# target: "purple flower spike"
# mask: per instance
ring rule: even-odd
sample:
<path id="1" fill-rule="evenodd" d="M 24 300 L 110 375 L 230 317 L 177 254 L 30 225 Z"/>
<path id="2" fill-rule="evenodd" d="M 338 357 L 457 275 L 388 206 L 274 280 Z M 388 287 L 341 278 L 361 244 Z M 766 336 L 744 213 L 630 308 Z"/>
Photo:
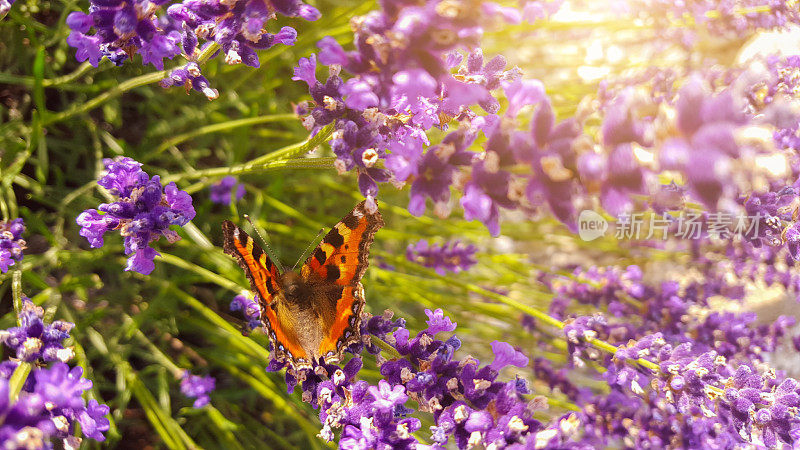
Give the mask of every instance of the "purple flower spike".
<path id="1" fill-rule="evenodd" d="M 183 394 L 188 397 L 196 398 L 193 404 L 193 408 L 200 408 L 208 404 L 210 400 L 208 393 L 212 392 L 215 388 L 215 379 L 210 376 L 204 377 L 193 375 L 186 369 L 180 384 L 180 389 Z"/>
<path id="2" fill-rule="evenodd" d="M 99 184 L 107 189 L 118 198 L 115 202 L 101 205 L 96 209 L 89 209 L 80 214 L 76 221 L 81 227 L 80 235 L 86 237 L 93 249 L 104 245 L 104 234 L 109 230 L 119 230 L 124 239 L 125 254 L 131 255 L 125 269 L 147 275 L 154 270 L 154 258 L 160 254 L 149 245 L 163 236 L 170 242 L 180 241 L 180 236 L 168 227 L 172 225 L 184 226 L 196 215 L 190 194 L 178 189 L 174 182 L 162 187 L 159 176 L 150 177 L 141 170 L 141 164 L 127 157 L 118 157 L 113 160 L 109 159 L 104 160 L 107 173 L 98 180 Z"/>
<path id="3" fill-rule="evenodd" d="M 327 36 L 316 43 L 319 49 L 317 62 L 312 58 L 300 60 L 293 79 L 307 83 L 313 101 L 296 108 L 306 128 L 314 132 L 333 122 L 336 130 L 331 144 L 337 157 L 335 168 L 341 173 L 353 170 L 357 172 L 360 190 L 369 200 L 374 197 L 380 183 L 390 181 L 396 184 L 412 180 L 408 211 L 417 216 L 425 213 L 427 198 L 432 200 L 435 214 L 443 218 L 449 216 L 451 184 L 464 180 L 459 169 L 485 157 L 470 147 L 481 132 L 488 134 L 499 126 L 501 102 L 495 95 L 505 85 L 510 101 L 506 117 L 510 124 L 521 108 L 545 99 L 544 87 L 539 81 L 521 81 L 522 70 L 509 66 L 503 55 L 485 58 L 479 44 L 485 28 L 497 22 L 519 23 L 523 16 L 522 9 L 488 2 L 474 5 L 460 1 L 453 2 L 381 2 L 379 10 L 353 20 L 355 50 L 346 51 L 333 37 Z M 520 193 L 525 187 L 519 182 L 512 186 L 508 171 L 488 170 L 493 175 L 472 183 L 463 205 L 469 218 L 476 218 L 487 224 L 494 236 L 499 233 L 499 207 L 519 208 Z M 455 121 L 458 128 L 432 147 L 426 134 L 433 129 L 447 130 Z M 329 78 L 323 82 L 315 76 L 315 62 L 329 67 Z M 385 162 L 380 176 L 374 173 L 382 158 Z M 568 186 L 551 195 L 555 197 L 568 190 Z M 507 198 L 511 191 L 518 195 L 515 201 Z M 569 210 L 562 200 L 560 210 Z M 515 163 L 503 158 L 502 165 Z M 505 144 L 507 154 L 514 146 Z"/>
<path id="4" fill-rule="evenodd" d="M 45 324 L 42 319 L 45 311 L 40 307 L 35 305 L 31 300 L 23 296 L 22 301 L 22 306 L 19 316 L 20 326 L 0 331 L 0 341 L 12 350 L 19 360 L 28 362 L 43 361 L 50 361 L 67 362 L 75 355 L 72 348 L 63 346 L 62 341 L 69 337 L 69 333 L 75 324 L 61 321 L 55 321 L 50 324 Z"/>
<path id="5" fill-rule="evenodd" d="M 365 320 L 362 335 L 365 343 L 371 341 L 370 335 L 395 348 L 402 357 L 378 362 L 382 378 L 374 386 L 362 380 L 354 381 L 363 364 L 361 357 L 355 356 L 343 368 L 325 363 L 312 369 L 287 368 L 285 377 L 290 393 L 297 386 L 302 387 L 302 400 L 318 407 L 322 428 L 318 436 L 330 441 L 336 437 L 335 429 L 341 429 L 339 448 L 382 448 L 417 449 L 420 444 L 413 435 L 422 424 L 417 417 L 409 417 L 417 406 L 420 411 L 433 412 L 435 423 L 432 441 L 438 445 L 445 445 L 451 435 L 459 448 L 467 448 L 467 442 L 492 444 L 497 448 L 504 448 L 523 441 L 542 426 L 531 416 L 535 408 L 522 395 L 530 393 L 524 381 L 519 379 L 506 382 L 495 381 L 499 373 L 491 366 L 480 366 L 474 358 L 454 359 L 454 353 L 461 345 L 457 337 L 452 336 L 444 342 L 434 337 L 441 331 L 455 331 L 456 325 L 443 315 L 442 310 L 426 311 L 429 327 L 412 337 L 402 319 L 392 321 L 391 311 Z M 521 363 L 522 357 L 504 348 L 500 352 L 512 363 Z M 361 344 L 348 349 L 357 355 L 362 351 L 379 352 L 368 344 Z M 267 370 L 279 370 L 283 365 L 271 362 Z"/>
<path id="6" fill-rule="evenodd" d="M 8 398 L 8 380 L 0 376 L 0 394 L 5 395 L 0 401 L 0 413 L 4 418 L 3 424 L 0 428 L 0 435 L 7 446 L 11 444 L 15 448 L 51 448 L 52 440 L 63 440 L 77 439 L 69 435 L 68 430 L 72 430 L 76 422 L 80 423 L 84 436 L 100 441 L 105 439 L 102 433 L 108 430 L 108 421 L 105 417 L 109 408 L 92 399 L 87 406 L 80 394 L 91 386 L 91 381 L 81 377 L 82 369 L 78 367 L 71 369 L 64 364 L 58 363 L 49 368 L 35 367 L 14 404 L 10 404 Z"/>
<path id="7" fill-rule="evenodd" d="M 198 60 L 201 52 L 213 43 L 218 44 L 227 64 L 243 63 L 253 67 L 260 67 L 257 50 L 268 49 L 278 44 L 294 45 L 298 34 L 292 27 L 284 27 L 275 34 L 267 32 L 269 22 L 279 14 L 289 17 L 300 17 L 306 20 L 317 20 L 320 16 L 319 11 L 299 0 L 266 2 L 245 0 L 232 2 L 185 0 L 181 2 L 132 0 L 128 2 L 91 0 L 88 14 L 74 11 L 66 20 L 72 31 L 66 42 L 76 49 L 76 58 L 80 61 L 88 60 L 95 67 L 103 57 L 119 65 L 137 54 L 141 55 L 143 64 L 151 64 L 159 70 L 164 69 L 164 59 L 171 59 L 182 52 L 190 62 L 184 67 L 173 70 L 160 84 L 164 87 L 183 85 L 202 93 L 212 100 L 219 94 L 208 86 L 208 80 L 201 75 Z"/>

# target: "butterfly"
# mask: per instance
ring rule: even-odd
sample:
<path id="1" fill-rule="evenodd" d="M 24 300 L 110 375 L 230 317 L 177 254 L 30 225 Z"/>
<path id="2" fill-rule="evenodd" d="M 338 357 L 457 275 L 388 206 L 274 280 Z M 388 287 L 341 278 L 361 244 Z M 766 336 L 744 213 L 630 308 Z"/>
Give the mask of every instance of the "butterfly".
<path id="1" fill-rule="evenodd" d="M 368 266 L 368 253 L 375 234 L 384 224 L 379 211 L 370 212 L 364 200 L 330 230 L 297 272 L 291 270 L 281 273 L 265 253 L 244 230 L 227 220 L 222 223 L 224 252 L 234 257 L 244 271 L 261 306 L 261 318 L 267 329 L 276 359 L 295 368 L 310 368 L 322 361 L 329 364 L 338 362 L 348 346 L 360 340 L 361 313 L 365 303 L 364 292 L 361 280 Z"/>

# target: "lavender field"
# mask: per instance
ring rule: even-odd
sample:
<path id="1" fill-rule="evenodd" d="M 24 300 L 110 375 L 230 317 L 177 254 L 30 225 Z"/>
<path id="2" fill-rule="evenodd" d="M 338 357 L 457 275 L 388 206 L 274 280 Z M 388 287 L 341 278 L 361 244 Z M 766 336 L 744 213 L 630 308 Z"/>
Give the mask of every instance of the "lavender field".
<path id="1" fill-rule="evenodd" d="M 182 0 L 0 0 L 0 449 L 585 449 L 800 449 L 800 2 L 793 0 Z"/>

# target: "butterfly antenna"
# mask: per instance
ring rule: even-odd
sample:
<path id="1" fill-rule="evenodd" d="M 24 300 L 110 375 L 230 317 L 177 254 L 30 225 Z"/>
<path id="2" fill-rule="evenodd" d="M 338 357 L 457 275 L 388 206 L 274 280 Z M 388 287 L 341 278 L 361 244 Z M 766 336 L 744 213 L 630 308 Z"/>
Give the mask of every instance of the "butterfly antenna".
<path id="1" fill-rule="evenodd" d="M 265 246 L 266 249 L 270 258 L 274 263 L 277 267 L 279 272 L 282 273 L 284 272 L 284 268 L 282 265 L 278 256 L 274 250 L 269 244 L 269 243 L 264 237 L 251 219 L 248 214 L 243 214 L 244 218 L 249 222 Z"/>
<path id="2" fill-rule="evenodd" d="M 307 247 L 292 268 L 293 272 L 296 267 L 300 262 L 305 260 L 308 256 L 308 254 L 312 248 L 315 248 L 318 243 L 319 238 L 323 233 L 325 229 L 320 229 L 316 236 Z"/>

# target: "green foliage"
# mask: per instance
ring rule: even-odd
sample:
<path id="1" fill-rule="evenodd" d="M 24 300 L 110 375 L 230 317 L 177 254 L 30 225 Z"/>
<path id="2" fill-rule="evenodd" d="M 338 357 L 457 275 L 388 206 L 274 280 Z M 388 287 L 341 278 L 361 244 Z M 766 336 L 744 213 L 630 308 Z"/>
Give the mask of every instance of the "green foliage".
<path id="1" fill-rule="evenodd" d="M 66 45 L 65 15 L 85 5 L 70 1 L 46 2 L 19 0 L 0 26 L 0 211 L 5 219 L 23 217 L 27 226 L 28 247 L 24 260 L 0 278 L 0 327 L 13 326 L 12 276 L 20 276 L 23 292 L 60 318 L 76 323 L 73 339 L 77 362 L 94 382 L 90 395 L 112 407 L 108 444 L 126 447 L 213 448 L 323 448 L 316 413 L 295 394 L 288 396 L 281 374 L 264 372 L 269 358 L 265 335 L 242 336 L 240 318 L 229 313 L 228 302 L 248 285 L 233 260 L 221 252 L 220 222 L 248 214 L 267 232 L 276 251 L 290 267 L 321 228 L 331 226 L 360 199 L 354 177 L 335 174 L 330 150 L 322 143 L 332 130 L 324 130 L 311 141 L 291 107 L 308 96 L 304 84 L 290 80 L 295 61 L 317 50 L 314 43 L 327 34 L 345 44 L 350 32 L 349 19 L 374 7 L 373 1 L 329 0 L 315 2 L 324 15 L 320 22 L 277 21 L 298 28 L 299 40 L 294 47 L 278 46 L 261 54 L 261 69 L 225 65 L 217 58 L 204 65 L 204 72 L 221 93 L 213 102 L 200 95 L 157 86 L 164 73 L 134 62 L 117 68 L 105 59 L 98 68 L 74 62 L 74 50 Z M 535 357 L 542 351 L 529 342 L 518 324 L 524 312 L 536 317 L 553 295 L 536 282 L 536 268 L 548 269 L 553 247 L 572 249 L 579 245 L 563 226 L 551 220 L 505 224 L 501 241 L 489 241 L 485 227 L 455 215 L 446 221 L 429 216 L 414 218 L 406 211 L 407 192 L 384 185 L 379 204 L 387 226 L 376 235 L 372 265 L 365 278 L 368 313 L 381 314 L 386 308 L 407 319 L 409 330 L 425 329 L 423 309 L 443 308 L 458 324 L 465 352 L 487 360 L 491 340 L 509 341 Z M 125 271 L 121 238 L 108 234 L 104 248 L 90 249 L 74 220 L 81 211 L 108 200 L 96 184 L 102 159 L 124 154 L 144 163 L 143 169 L 192 193 L 198 217 L 180 232 L 183 240 L 171 245 L 161 240 L 155 271 L 148 277 Z M 405 261 L 405 247 L 423 237 L 436 243 L 453 238 L 480 244 L 479 264 L 467 274 L 444 276 Z M 178 389 L 178 379 L 186 368 L 218 379 L 211 405 L 196 411 Z M 237 174 L 247 187 L 245 199 L 229 209 L 210 203 L 206 187 L 228 174 Z M 573 79 L 556 97 L 559 114 L 575 112 L 578 100 L 594 86 Z M 531 38 L 515 27 L 489 37 L 496 44 Z M 621 256 L 616 242 L 602 239 L 592 243 L 592 251 Z M 572 407 L 553 398 L 553 414 Z M 533 76 L 547 77 L 547 65 L 532 68 Z M 640 258 L 632 254 L 616 263 L 635 262 Z M 376 256 L 395 270 L 377 267 Z M 575 61 L 550 62 L 564 68 Z M 565 86 L 556 76 L 549 86 Z M 313 159 L 300 159 L 316 147 Z M 503 296 L 486 288 L 502 289 Z"/>
<path id="2" fill-rule="evenodd" d="M 308 97 L 303 84 L 289 80 L 296 60 L 315 51 L 315 42 L 327 33 L 342 41 L 348 37 L 350 16 L 370 10 L 372 2 L 317 2 L 326 15 L 317 23 L 291 22 L 301 35 L 295 47 L 277 47 L 261 55 L 262 69 L 226 66 L 213 59 L 203 70 L 221 90 L 220 98 L 210 102 L 201 95 L 157 86 L 164 73 L 135 63 L 117 67 L 104 60 L 97 69 L 74 61 L 74 51 L 66 45 L 65 15 L 81 6 L 71 2 L 19 1 L 0 27 L 0 147 L 2 178 L 0 205 L 4 218 L 24 217 L 28 249 L 22 262 L 1 278 L 3 327 L 12 326 L 11 274 L 22 274 L 23 292 L 60 318 L 77 323 L 73 336 L 77 362 L 95 383 L 90 395 L 111 406 L 111 430 L 106 444 L 179 448 L 321 448 L 327 445 L 316 437 L 319 427 L 315 412 L 296 395 L 288 395 L 281 375 L 264 372 L 268 361 L 267 340 L 263 334 L 241 335 L 240 319 L 229 314 L 228 303 L 247 286 L 239 267 L 221 251 L 220 221 L 247 213 L 268 232 L 273 246 L 287 265 L 292 265 L 319 229 L 332 225 L 359 200 L 354 178 L 335 174 L 327 148 L 317 149 L 314 161 L 293 161 L 323 141 L 324 131 L 312 142 L 292 111 L 292 103 Z M 413 218 L 405 209 L 408 194 L 385 188 L 381 207 L 388 226 L 378 234 L 373 254 L 398 268 L 396 272 L 373 266 L 366 275 L 367 311 L 377 314 L 388 308 L 407 319 L 411 330 L 425 328 L 423 308 L 443 307 L 470 332 L 465 343 L 477 355 L 486 355 L 488 340 L 518 337 L 519 308 L 482 295 L 481 285 L 509 285 L 534 304 L 547 299 L 530 278 L 526 254 L 494 254 L 489 248 L 480 258 L 480 267 L 468 277 L 443 277 L 404 261 L 405 246 L 423 237 L 436 241 L 454 236 L 467 241 L 483 241 L 488 235 L 484 227 L 458 219 Z M 162 241 L 155 271 L 148 277 L 122 271 L 125 263 L 120 237 L 108 235 L 104 248 L 90 250 L 74 220 L 81 211 L 108 200 L 95 183 L 104 158 L 125 154 L 144 163 L 146 172 L 159 175 L 191 193 L 198 213 L 193 224 L 180 231 L 183 240 L 171 246 Z M 178 378 L 185 368 L 218 379 L 211 405 L 198 411 L 179 393 Z M 246 198 L 231 210 L 210 203 L 206 187 L 228 173 L 238 174 L 247 187 Z M 512 233 L 538 232 L 527 227 Z M 86 439 L 85 447 L 98 446 Z"/>

